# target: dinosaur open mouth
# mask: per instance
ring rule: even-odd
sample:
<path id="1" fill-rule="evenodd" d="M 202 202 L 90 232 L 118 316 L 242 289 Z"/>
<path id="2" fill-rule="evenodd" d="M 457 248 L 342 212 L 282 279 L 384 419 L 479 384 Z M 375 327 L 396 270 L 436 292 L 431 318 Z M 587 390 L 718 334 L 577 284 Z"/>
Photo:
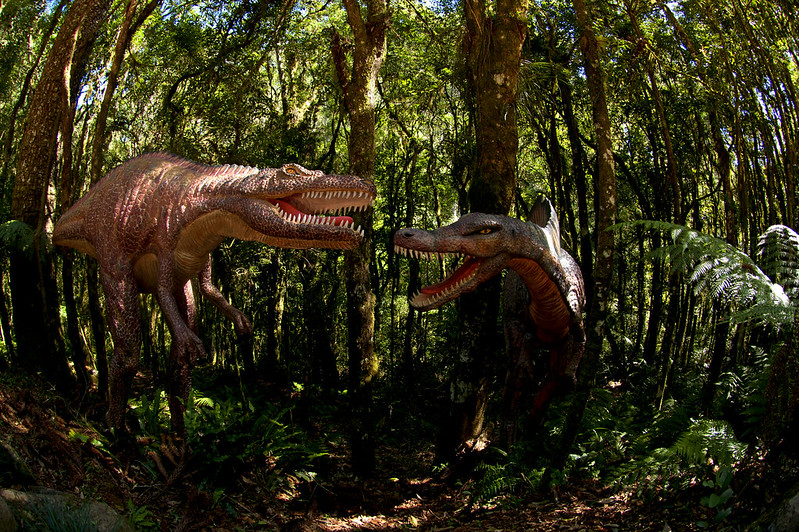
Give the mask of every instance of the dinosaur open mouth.
<path id="1" fill-rule="evenodd" d="M 440 294 L 447 295 L 456 290 L 475 276 L 477 269 L 483 260 L 467 256 L 462 265 L 458 268 L 446 279 L 436 284 L 425 287 L 421 289 L 420 293 L 428 296 Z"/>
<path id="2" fill-rule="evenodd" d="M 444 280 L 438 283 L 424 287 L 411 298 L 411 305 L 416 308 L 433 308 L 444 302 L 455 298 L 463 292 L 463 288 L 475 278 L 478 270 L 484 259 L 466 255 L 463 263 L 451 274 Z M 416 258 L 434 259 L 449 255 L 461 255 L 459 254 L 419 251 L 395 245 L 395 253 Z"/>
<path id="3" fill-rule="evenodd" d="M 342 227 L 356 232 L 363 236 L 364 232 L 360 226 L 356 226 L 352 217 L 340 213 L 352 211 L 362 211 L 372 204 L 373 196 L 365 192 L 359 191 L 319 191 L 317 192 L 309 192 L 286 198 L 269 200 L 272 204 L 276 206 L 281 217 L 288 222 L 300 224 Z"/>

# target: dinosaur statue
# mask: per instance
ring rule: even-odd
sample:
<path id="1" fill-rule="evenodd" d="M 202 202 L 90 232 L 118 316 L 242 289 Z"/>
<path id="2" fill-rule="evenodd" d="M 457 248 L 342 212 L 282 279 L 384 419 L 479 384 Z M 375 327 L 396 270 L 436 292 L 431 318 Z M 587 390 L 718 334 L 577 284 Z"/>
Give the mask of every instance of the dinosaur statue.
<path id="1" fill-rule="evenodd" d="M 362 243 L 363 231 L 347 216 L 320 216 L 316 214 L 361 210 L 371 205 L 377 193 L 374 184 L 349 175 L 329 175 L 290 163 L 278 169 L 260 169 L 235 165 L 205 166 L 166 153 L 152 153 L 133 158 L 112 170 L 61 216 L 54 228 L 52 242 L 87 253 L 98 261 L 115 352 L 109 365 L 110 394 L 107 420 L 111 428 L 125 431 L 124 414 L 132 381 L 137 371 L 141 340 L 138 293 L 154 293 L 168 325 L 172 340 L 169 362 L 169 401 L 173 428 L 184 434 L 183 408 L 191 387 L 191 370 L 198 357 L 206 356 L 197 332 L 197 320 L 191 279 L 198 278 L 199 291 L 233 321 L 237 334 L 251 334 L 253 326 L 240 310 L 234 308 L 211 282 L 210 252 L 228 237 L 261 242 L 273 246 L 298 249 L 311 248 L 351 249 Z"/>
<path id="2" fill-rule="evenodd" d="M 534 423 L 539 423 L 549 402 L 556 393 L 574 384 L 578 365 L 585 347 L 585 335 L 582 314 L 585 303 L 584 285 L 581 270 L 569 253 L 561 248 L 557 215 L 548 199 L 542 196 L 535 203 L 529 224 L 511 217 L 478 213 L 466 214 L 453 224 L 432 231 L 410 228 L 397 230 L 394 237 L 394 249 L 397 254 L 424 259 L 439 259 L 452 254 L 465 256 L 463 263 L 449 278 L 437 284 L 423 288 L 411 300 L 411 305 L 421 311 L 430 310 L 473 290 L 481 283 L 508 269 L 503 288 L 503 317 L 507 350 L 511 360 L 503 402 L 505 406 L 504 437 L 509 444 L 516 439 L 516 414 L 522 395 L 522 381 L 532 377 L 532 356 L 537 345 L 550 348 L 549 370 L 533 399 L 529 415 Z"/>

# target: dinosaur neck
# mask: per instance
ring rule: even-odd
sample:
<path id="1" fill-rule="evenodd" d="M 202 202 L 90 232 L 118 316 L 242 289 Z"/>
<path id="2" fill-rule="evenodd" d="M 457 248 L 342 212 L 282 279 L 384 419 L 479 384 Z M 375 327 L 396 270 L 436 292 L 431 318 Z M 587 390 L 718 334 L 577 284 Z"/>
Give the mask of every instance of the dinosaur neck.
<path id="1" fill-rule="evenodd" d="M 556 283 L 536 261 L 528 258 L 514 258 L 509 261 L 508 266 L 518 274 L 526 286 L 530 296 L 529 312 L 534 322 L 538 324 L 538 336 L 542 341 L 551 342 L 561 339 L 568 333 L 571 323 L 570 312 Z"/>

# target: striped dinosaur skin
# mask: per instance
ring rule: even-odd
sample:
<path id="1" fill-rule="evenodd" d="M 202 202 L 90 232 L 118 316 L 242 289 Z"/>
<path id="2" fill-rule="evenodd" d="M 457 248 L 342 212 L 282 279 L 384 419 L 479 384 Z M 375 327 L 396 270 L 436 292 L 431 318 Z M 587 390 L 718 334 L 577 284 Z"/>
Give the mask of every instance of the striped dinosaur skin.
<path id="1" fill-rule="evenodd" d="M 231 305 L 211 282 L 210 252 L 227 238 L 257 241 L 272 246 L 300 249 L 311 248 L 350 249 L 362 244 L 363 232 L 349 216 L 320 216 L 328 212 L 337 214 L 370 206 L 377 194 L 374 185 L 355 176 L 329 175 L 290 163 L 278 169 L 260 169 L 241 166 L 205 166 L 162 152 L 133 157 L 104 176 L 54 224 L 53 243 L 86 253 L 98 261 L 115 352 L 109 367 L 110 390 L 108 420 L 113 429 L 124 429 L 123 417 L 132 380 L 137 371 L 141 339 L 138 293 L 155 293 L 172 336 L 170 359 L 170 405 L 173 427 L 183 432 L 183 406 L 191 386 L 191 370 L 197 358 L 206 355 L 196 331 L 196 314 L 191 279 L 198 277 L 200 292 L 233 321 L 238 334 L 252 333 L 252 326 L 242 312 Z"/>
<path id="2" fill-rule="evenodd" d="M 530 223 L 511 217 L 478 213 L 466 214 L 453 224 L 431 231 L 413 228 L 399 229 L 394 236 L 395 253 L 417 258 L 438 259 L 450 255 L 464 256 L 463 264 L 444 281 L 424 288 L 411 299 L 411 306 L 422 311 L 434 309 L 474 289 L 482 283 L 508 269 L 503 288 L 503 314 L 507 350 L 511 359 L 505 396 L 506 411 L 515 412 L 521 400 L 522 381 L 532 377 L 532 354 L 537 345 L 550 348 L 549 371 L 534 397 L 530 417 L 539 423 L 550 400 L 559 391 L 574 384 L 578 365 L 585 347 L 585 335 L 582 315 L 585 304 L 585 290 L 580 268 L 568 252 L 561 248 L 559 223 L 555 211 L 548 199 L 541 197 L 535 202 Z M 507 416 L 505 437 L 509 442 L 515 440 L 515 417 Z"/>

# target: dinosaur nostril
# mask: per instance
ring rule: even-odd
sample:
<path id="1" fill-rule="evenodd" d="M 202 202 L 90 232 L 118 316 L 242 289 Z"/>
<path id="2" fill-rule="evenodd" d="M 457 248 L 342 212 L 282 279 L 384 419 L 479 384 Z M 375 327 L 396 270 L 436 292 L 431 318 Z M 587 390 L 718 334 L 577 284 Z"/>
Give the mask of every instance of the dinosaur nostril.
<path id="1" fill-rule="evenodd" d="M 408 238 L 412 238 L 414 235 L 414 231 L 409 229 L 404 231 L 403 230 L 402 236 Z"/>

